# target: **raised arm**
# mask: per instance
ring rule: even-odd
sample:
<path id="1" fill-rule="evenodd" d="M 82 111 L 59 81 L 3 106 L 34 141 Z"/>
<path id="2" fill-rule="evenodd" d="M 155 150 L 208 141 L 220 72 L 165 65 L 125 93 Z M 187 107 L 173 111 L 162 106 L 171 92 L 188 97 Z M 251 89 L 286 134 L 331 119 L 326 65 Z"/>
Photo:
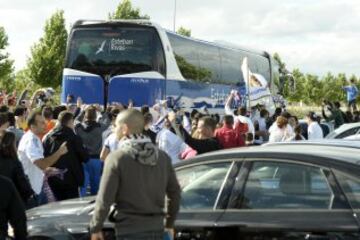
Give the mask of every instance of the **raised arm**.
<path id="1" fill-rule="evenodd" d="M 228 97 L 225 103 L 225 105 L 224 110 L 225 108 L 225 114 L 228 115 L 234 115 L 231 109 L 231 104 L 233 100 L 234 96 L 232 92 L 231 92 Z"/>

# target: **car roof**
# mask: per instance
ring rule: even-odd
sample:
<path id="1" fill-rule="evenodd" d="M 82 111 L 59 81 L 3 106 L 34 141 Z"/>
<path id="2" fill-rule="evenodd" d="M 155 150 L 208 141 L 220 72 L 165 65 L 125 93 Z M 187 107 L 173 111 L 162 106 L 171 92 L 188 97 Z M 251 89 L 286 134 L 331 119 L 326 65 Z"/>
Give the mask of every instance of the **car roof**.
<path id="1" fill-rule="evenodd" d="M 308 145 L 327 146 L 339 147 L 352 148 L 356 148 L 360 150 L 360 142 L 358 141 L 353 140 L 349 139 L 319 139 L 317 140 L 305 140 L 299 141 L 285 142 L 267 143 L 266 146 L 283 145 Z"/>
<path id="2" fill-rule="evenodd" d="M 360 147 L 352 147 L 350 143 L 349 146 L 345 145 L 342 146 L 338 144 L 322 144 L 314 142 L 313 143 L 295 142 L 288 143 L 280 144 L 272 144 L 250 147 L 243 147 L 217 151 L 212 152 L 200 155 L 190 160 L 183 161 L 174 165 L 175 168 L 186 166 L 188 164 L 193 164 L 202 162 L 236 158 L 240 159 L 245 158 L 280 158 L 278 159 L 286 158 L 302 161 L 307 163 L 320 165 L 330 167 L 339 168 L 346 171 L 360 175 Z M 353 141 L 345 141 L 349 142 Z"/>
<path id="3" fill-rule="evenodd" d="M 343 129 L 349 129 L 355 127 L 360 126 L 360 122 L 355 122 L 353 123 L 346 123 L 340 126 L 339 129 L 345 128 Z"/>

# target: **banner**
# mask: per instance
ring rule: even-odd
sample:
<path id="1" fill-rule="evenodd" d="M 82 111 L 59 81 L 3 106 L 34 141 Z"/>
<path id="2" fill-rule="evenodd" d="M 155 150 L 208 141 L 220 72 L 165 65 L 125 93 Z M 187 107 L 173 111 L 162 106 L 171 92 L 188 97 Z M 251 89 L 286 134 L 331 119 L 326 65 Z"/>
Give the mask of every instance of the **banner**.
<path id="1" fill-rule="evenodd" d="M 242 63 L 241 69 L 243 74 L 244 81 L 245 81 L 247 96 L 249 99 L 250 105 L 253 105 L 253 102 L 258 102 L 259 99 L 271 95 L 270 92 L 268 85 L 268 82 L 261 74 L 257 73 L 252 73 L 250 69 L 249 70 L 248 59 L 249 58 L 245 57 Z"/>

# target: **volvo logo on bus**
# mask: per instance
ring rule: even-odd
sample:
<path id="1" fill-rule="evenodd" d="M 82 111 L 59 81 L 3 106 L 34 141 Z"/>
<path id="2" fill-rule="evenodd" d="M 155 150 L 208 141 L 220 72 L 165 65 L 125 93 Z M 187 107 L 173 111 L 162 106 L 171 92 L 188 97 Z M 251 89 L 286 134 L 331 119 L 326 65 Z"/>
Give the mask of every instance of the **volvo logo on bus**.
<path id="1" fill-rule="evenodd" d="M 148 79 L 138 78 L 133 78 L 129 81 L 132 83 L 147 84 L 149 83 L 149 80 Z"/>
<path id="2" fill-rule="evenodd" d="M 80 81 L 81 79 L 81 77 L 77 76 L 66 76 L 66 80 Z"/>

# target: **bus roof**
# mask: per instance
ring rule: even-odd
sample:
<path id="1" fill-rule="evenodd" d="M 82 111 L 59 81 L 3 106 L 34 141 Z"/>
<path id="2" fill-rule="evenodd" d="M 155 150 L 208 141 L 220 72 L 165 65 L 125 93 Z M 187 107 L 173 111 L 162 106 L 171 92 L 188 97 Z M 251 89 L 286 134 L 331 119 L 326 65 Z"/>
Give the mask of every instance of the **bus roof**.
<path id="1" fill-rule="evenodd" d="M 241 46 L 230 43 L 221 42 L 219 41 L 213 42 L 195 38 L 193 37 L 188 37 L 169 30 L 164 30 L 167 32 L 176 35 L 180 37 L 198 42 L 204 43 L 210 45 L 221 48 L 225 48 L 231 50 L 243 51 L 256 54 L 262 56 L 267 57 L 267 58 L 271 56 L 265 51 L 252 49 L 253 48 L 245 47 Z"/>
<path id="2" fill-rule="evenodd" d="M 78 20 L 74 23 L 73 28 L 74 28 L 82 26 L 104 25 L 111 24 L 115 24 L 113 25 L 124 23 L 140 24 L 145 25 L 157 25 L 146 19 L 135 19 L 137 20 L 129 19 L 125 19 L 117 20 L 119 19 L 111 20 L 91 20 L 79 19 L 81 20 Z"/>

